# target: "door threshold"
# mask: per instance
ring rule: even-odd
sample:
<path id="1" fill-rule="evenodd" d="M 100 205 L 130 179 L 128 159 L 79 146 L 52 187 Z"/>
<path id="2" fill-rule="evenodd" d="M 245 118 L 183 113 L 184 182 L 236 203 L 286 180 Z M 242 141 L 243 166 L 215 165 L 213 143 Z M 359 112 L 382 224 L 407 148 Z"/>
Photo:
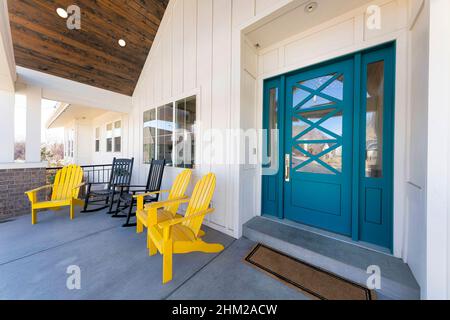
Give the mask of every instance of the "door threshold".
<path id="1" fill-rule="evenodd" d="M 365 242 L 359 241 L 355 241 L 350 237 L 338 234 L 328 231 L 324 230 L 314 227 L 306 225 L 290 220 L 286 219 L 282 219 L 270 216 L 264 215 L 260 217 L 280 223 L 306 231 L 313 233 L 335 240 L 347 243 L 366 249 L 380 253 L 390 256 L 394 256 L 389 249 L 380 246 Z"/>

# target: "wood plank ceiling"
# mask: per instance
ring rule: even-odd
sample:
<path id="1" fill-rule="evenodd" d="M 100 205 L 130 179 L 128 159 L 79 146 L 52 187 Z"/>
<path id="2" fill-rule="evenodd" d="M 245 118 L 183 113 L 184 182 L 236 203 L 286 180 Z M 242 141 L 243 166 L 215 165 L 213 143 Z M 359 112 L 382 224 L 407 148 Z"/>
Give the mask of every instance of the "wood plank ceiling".
<path id="1" fill-rule="evenodd" d="M 17 65 L 127 95 L 132 95 L 163 16 L 169 0 L 8 0 L 9 13 L 16 61 Z M 67 8 L 74 3 L 81 8 L 81 30 L 71 30 L 67 28 L 66 19 L 61 18 L 56 12 L 57 8 Z M 119 39 L 124 39 L 127 44 L 124 48 L 118 45 Z"/>

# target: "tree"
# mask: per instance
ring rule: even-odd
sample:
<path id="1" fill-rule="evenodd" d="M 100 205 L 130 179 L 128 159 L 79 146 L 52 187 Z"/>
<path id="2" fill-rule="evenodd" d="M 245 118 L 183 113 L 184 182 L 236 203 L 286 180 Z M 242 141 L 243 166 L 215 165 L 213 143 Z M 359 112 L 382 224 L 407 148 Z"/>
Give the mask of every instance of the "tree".
<path id="1" fill-rule="evenodd" d="M 14 160 L 18 160 L 25 161 L 25 142 L 17 142 L 15 143 L 14 154 Z"/>
<path id="2" fill-rule="evenodd" d="M 64 157 L 64 145 L 60 143 L 54 143 L 47 145 L 45 144 L 41 146 L 41 160 L 43 161 L 47 161 L 50 163 L 55 164 L 59 164 L 63 161 Z"/>

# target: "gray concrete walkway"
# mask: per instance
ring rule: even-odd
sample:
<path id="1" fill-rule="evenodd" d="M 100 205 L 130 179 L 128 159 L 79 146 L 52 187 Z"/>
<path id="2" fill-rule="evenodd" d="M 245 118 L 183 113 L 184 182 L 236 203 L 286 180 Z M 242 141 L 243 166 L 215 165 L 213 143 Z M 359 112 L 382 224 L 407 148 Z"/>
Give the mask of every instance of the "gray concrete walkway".
<path id="1" fill-rule="evenodd" d="M 86 214 L 77 213 L 75 220 L 69 221 L 67 209 L 56 212 L 40 213 L 37 225 L 31 226 L 29 215 L 0 223 L 0 299 L 202 299 L 306 299 L 302 293 L 285 285 L 245 264 L 242 260 L 254 244 L 246 239 L 237 240 L 207 227 L 205 241 L 222 243 L 226 248 L 221 254 L 210 254 L 194 253 L 174 256 L 174 280 L 168 284 L 162 286 L 161 279 L 162 260 L 160 255 L 149 257 L 145 246 L 145 234 L 136 234 L 134 228 L 121 228 L 123 220 L 111 218 L 103 212 Z M 66 282 L 69 275 L 65 272 L 70 265 L 80 266 L 81 272 L 81 290 L 67 290 Z"/>

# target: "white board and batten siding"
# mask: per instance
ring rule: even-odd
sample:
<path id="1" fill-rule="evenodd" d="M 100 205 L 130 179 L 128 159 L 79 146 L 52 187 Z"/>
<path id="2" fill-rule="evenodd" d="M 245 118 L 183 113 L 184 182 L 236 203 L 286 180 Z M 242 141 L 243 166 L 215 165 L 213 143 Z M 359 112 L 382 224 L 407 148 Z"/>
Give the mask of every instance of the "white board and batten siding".
<path id="1" fill-rule="evenodd" d="M 235 114 L 232 110 L 239 110 L 239 104 L 235 105 L 233 92 L 240 83 L 240 63 L 239 54 L 240 32 L 236 32 L 241 24 L 270 7 L 286 1 L 266 0 L 172 0 L 169 4 L 152 48 L 133 96 L 133 108 L 129 121 L 130 131 L 130 141 L 133 146 L 139 182 L 144 182 L 149 166 L 142 163 L 143 143 L 142 121 L 144 111 L 154 108 L 191 95 L 197 94 L 197 118 L 205 129 L 212 128 L 225 129 L 239 126 L 239 114 Z M 203 174 L 212 170 L 217 176 L 217 186 L 213 203 L 216 210 L 208 219 L 208 225 L 237 238 L 238 200 L 237 196 L 238 184 L 236 169 L 229 165 L 210 165 L 196 168 L 192 185 Z M 168 167 L 165 172 L 164 187 L 170 187 L 170 182 L 182 170 Z"/>

